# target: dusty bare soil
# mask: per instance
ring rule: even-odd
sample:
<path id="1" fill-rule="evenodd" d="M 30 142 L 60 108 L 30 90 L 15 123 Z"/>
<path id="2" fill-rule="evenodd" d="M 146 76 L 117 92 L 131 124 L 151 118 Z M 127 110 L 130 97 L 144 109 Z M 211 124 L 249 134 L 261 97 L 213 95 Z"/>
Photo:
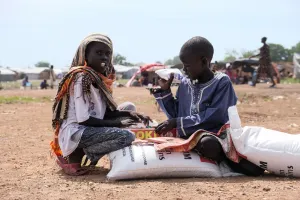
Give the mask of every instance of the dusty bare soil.
<path id="1" fill-rule="evenodd" d="M 40 101 L 25 103 L 0 104 L 0 150 L 1 154 L 0 165 L 0 200 L 13 199 L 114 199 L 211 199 L 300 199 L 300 184 L 299 179 L 293 179 L 270 176 L 258 177 L 259 178 L 248 177 L 213 179 L 169 179 L 108 182 L 105 177 L 109 169 L 108 162 L 104 158 L 101 162 L 102 168 L 88 175 L 79 177 L 70 177 L 65 175 L 58 169 L 49 155 L 49 143 L 52 138 L 51 119 L 51 111 L 52 101 Z M 239 110 L 243 125 L 256 125 L 293 134 L 300 133 L 300 85 L 282 85 L 275 89 L 270 89 L 265 85 L 259 85 L 256 89 L 248 86 L 235 86 L 239 99 Z M 121 88 L 115 90 L 115 96 L 118 102 L 131 101 L 135 103 L 140 111 L 149 115 L 154 119 L 161 121 L 165 119 L 164 113 L 159 113 L 154 105 L 154 101 L 147 90 L 142 88 Z M 15 96 L 34 97 L 40 99 L 54 98 L 55 91 L 46 91 L 30 90 L 24 91 L 15 90 L 13 91 L 0 91 L 0 96 L 10 97 Z"/>

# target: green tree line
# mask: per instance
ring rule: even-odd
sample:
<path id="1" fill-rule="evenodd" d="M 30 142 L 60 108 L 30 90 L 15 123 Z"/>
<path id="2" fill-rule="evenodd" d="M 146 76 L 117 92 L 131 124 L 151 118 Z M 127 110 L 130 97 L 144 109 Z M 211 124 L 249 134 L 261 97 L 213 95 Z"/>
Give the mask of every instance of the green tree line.
<path id="1" fill-rule="evenodd" d="M 293 54 L 296 53 L 300 53 L 300 42 L 297 43 L 297 44 L 289 49 L 280 44 L 270 43 L 268 44 L 270 48 L 270 54 L 272 61 L 276 62 L 281 61 L 287 61 L 291 62 L 293 58 Z M 227 62 L 231 62 L 237 59 L 242 58 L 248 58 L 251 56 L 258 54 L 259 50 L 241 50 L 239 53 L 237 50 L 233 49 L 226 52 L 223 61 Z M 163 64 L 168 65 L 173 65 L 180 64 L 181 62 L 178 56 L 173 57 L 175 58 L 169 59 Z"/>
<path id="2" fill-rule="evenodd" d="M 282 61 L 286 61 L 291 62 L 293 58 L 293 54 L 296 53 L 300 53 L 300 43 L 299 41 L 296 45 L 290 48 L 286 48 L 282 45 L 281 44 L 269 43 L 270 52 L 271 60 L 275 62 Z M 235 49 L 228 51 L 225 54 L 224 61 L 229 62 L 233 61 L 239 58 L 249 58 L 249 57 L 258 53 L 258 50 L 242 50 L 241 52 L 237 52 Z"/>
<path id="3" fill-rule="evenodd" d="M 300 42 L 290 48 L 286 48 L 282 45 L 280 44 L 270 43 L 268 44 L 270 48 L 270 54 L 272 61 L 276 62 L 281 61 L 287 61 L 291 62 L 293 58 L 293 54 L 296 53 L 300 53 Z M 258 53 L 258 50 L 241 50 L 239 53 L 237 50 L 233 49 L 226 52 L 223 61 L 227 62 L 231 62 L 237 59 L 242 58 L 249 58 L 249 57 Z M 134 63 L 127 61 L 126 57 L 120 54 L 115 54 L 113 57 L 113 64 L 117 65 L 132 66 L 140 66 L 144 64 L 145 63 Z M 182 63 L 178 55 L 174 57 L 169 59 L 164 62 L 165 65 L 174 65 Z M 50 63 L 45 61 L 41 61 L 37 63 L 34 65 L 37 67 L 50 67 Z M 157 61 L 155 62 L 157 63 L 161 63 L 163 62 Z"/>

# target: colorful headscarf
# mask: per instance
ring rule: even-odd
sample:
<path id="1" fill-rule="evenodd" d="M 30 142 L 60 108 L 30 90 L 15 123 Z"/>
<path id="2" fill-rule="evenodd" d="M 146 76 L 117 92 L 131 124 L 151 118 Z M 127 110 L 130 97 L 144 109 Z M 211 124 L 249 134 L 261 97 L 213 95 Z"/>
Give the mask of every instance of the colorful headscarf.
<path id="1" fill-rule="evenodd" d="M 53 151 L 57 156 L 61 156 L 62 154 L 58 141 L 58 136 L 60 127 L 63 121 L 67 118 L 67 114 L 69 105 L 69 100 L 71 89 L 75 81 L 78 77 L 78 73 L 82 74 L 82 85 L 83 95 L 90 95 L 90 87 L 93 83 L 98 87 L 99 91 L 107 105 L 108 108 L 113 111 L 116 110 L 117 106 L 113 99 L 112 94 L 112 84 L 115 79 L 115 71 L 111 60 L 108 67 L 106 68 L 105 75 L 99 73 L 87 66 L 85 55 L 87 46 L 92 42 L 98 42 L 106 44 L 113 51 L 112 41 L 106 36 L 99 34 L 92 34 L 84 39 L 79 46 L 75 55 L 72 62 L 71 67 L 69 71 L 60 82 L 55 100 L 53 107 L 53 113 L 52 126 L 55 130 L 54 139 L 51 143 L 51 147 Z"/>
<path id="2" fill-rule="evenodd" d="M 104 35 L 100 34 L 91 34 L 84 39 L 79 46 L 71 64 L 71 68 L 75 66 L 84 66 L 85 64 L 86 58 L 85 60 L 86 49 L 89 43 L 94 42 L 105 43 L 111 50 L 113 54 L 113 46 L 112 42 L 110 38 Z M 115 71 L 112 64 L 112 59 L 106 71 L 106 75 L 110 74 L 115 73 Z"/>

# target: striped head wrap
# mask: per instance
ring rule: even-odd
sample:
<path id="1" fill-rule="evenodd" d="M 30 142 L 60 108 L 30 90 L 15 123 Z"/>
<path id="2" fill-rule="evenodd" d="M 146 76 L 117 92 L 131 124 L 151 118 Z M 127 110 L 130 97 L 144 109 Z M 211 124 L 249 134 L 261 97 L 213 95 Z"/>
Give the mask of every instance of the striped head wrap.
<path id="1" fill-rule="evenodd" d="M 85 57 L 87 46 L 92 42 L 98 42 L 106 44 L 111 50 L 113 54 L 113 45 L 111 39 L 107 36 L 100 34 L 92 34 L 83 39 L 82 41 L 78 48 L 76 53 L 73 59 L 71 66 L 71 68 L 75 66 L 82 66 L 86 65 L 85 61 L 86 61 Z M 111 59 L 110 64 L 106 70 L 106 76 L 110 74 L 115 73 L 115 71 L 112 64 L 113 63 Z"/>

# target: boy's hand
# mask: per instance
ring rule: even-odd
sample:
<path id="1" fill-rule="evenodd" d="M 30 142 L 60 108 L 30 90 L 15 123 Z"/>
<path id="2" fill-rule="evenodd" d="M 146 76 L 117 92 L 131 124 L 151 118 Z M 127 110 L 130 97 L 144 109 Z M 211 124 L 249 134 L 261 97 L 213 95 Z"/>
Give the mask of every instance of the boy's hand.
<path id="1" fill-rule="evenodd" d="M 169 79 L 170 80 L 166 80 L 159 78 L 158 82 L 160 87 L 161 87 L 162 90 L 166 90 L 170 89 L 172 83 L 174 78 L 174 74 L 172 72 Z"/>
<path id="2" fill-rule="evenodd" d="M 160 135 L 163 135 L 175 128 L 176 128 L 177 124 L 176 122 L 176 118 L 175 118 L 173 119 L 172 119 L 165 121 L 157 126 L 155 130 L 156 133 Z"/>

